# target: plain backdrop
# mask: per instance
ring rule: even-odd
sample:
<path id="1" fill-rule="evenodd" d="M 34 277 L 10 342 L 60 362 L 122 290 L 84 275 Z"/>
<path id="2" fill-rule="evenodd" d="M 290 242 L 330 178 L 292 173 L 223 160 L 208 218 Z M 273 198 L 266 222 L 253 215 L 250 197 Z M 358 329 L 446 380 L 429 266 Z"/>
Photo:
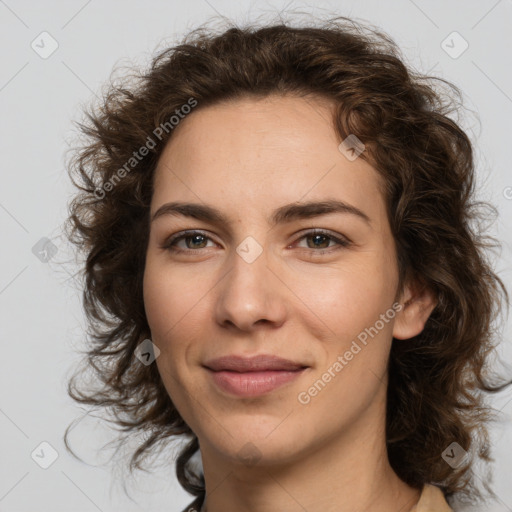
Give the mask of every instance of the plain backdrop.
<path id="1" fill-rule="evenodd" d="M 318 16 L 345 15 L 376 25 L 396 39 L 408 63 L 420 71 L 449 79 L 461 88 L 469 111 L 464 125 L 476 146 L 480 198 L 494 203 L 500 215 L 489 231 L 502 241 L 503 250 L 495 256 L 495 267 L 509 289 L 511 284 L 512 152 L 510 121 L 512 114 L 512 1 L 400 0 L 342 0 L 306 2 L 202 0 L 101 1 L 97 0 L 50 1 L 0 0 L 0 154 L 1 160 L 0 205 L 1 249 L 0 254 L 0 329 L 2 353 L 0 360 L 0 430 L 1 434 L 0 511 L 11 512 L 179 511 L 193 500 L 174 479 L 174 458 L 178 445 L 160 453 L 154 474 L 138 473 L 136 479 L 127 479 L 122 471 L 108 465 L 109 449 L 99 450 L 111 435 L 101 421 L 89 416 L 78 423 L 70 438 L 84 462 L 77 461 L 65 449 L 62 436 L 66 427 L 84 413 L 66 394 L 66 383 L 79 360 L 85 322 L 81 307 L 80 286 L 73 277 L 76 268 L 61 229 L 72 190 L 66 172 L 66 153 L 73 138 L 73 121 L 80 120 L 82 107 L 94 99 L 116 65 L 146 65 L 156 50 L 177 41 L 184 33 L 218 15 L 225 16 L 241 24 L 255 20 L 274 19 L 278 11 L 286 21 L 289 11 L 298 10 Z M 488 511 L 512 511 L 512 389 L 493 398 L 493 406 L 501 412 L 500 421 L 491 429 L 495 465 L 493 486 L 501 501 L 488 507 Z M 502 328 L 501 357 L 511 361 L 511 319 Z M 49 240 L 56 251 L 46 263 L 36 256 L 36 249 Z M 123 493 L 125 484 L 131 499 Z"/>

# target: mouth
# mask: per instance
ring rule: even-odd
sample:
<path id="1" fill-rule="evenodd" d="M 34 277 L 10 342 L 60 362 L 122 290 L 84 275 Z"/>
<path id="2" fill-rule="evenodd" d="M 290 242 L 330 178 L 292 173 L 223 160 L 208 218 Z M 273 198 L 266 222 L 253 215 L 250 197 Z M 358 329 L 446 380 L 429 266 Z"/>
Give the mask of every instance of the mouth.
<path id="1" fill-rule="evenodd" d="M 307 370 L 309 366 L 279 357 L 266 355 L 259 355 L 254 357 L 227 356 L 212 360 L 203 365 L 207 370 L 216 386 L 228 394 L 240 397 L 253 397 L 267 394 L 296 379 Z"/>

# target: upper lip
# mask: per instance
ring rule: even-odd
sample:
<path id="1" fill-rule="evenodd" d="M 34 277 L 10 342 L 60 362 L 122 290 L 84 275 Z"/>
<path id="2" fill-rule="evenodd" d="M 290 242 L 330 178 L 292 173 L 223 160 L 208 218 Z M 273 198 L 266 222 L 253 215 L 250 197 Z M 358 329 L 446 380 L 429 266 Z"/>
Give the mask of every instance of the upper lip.
<path id="1" fill-rule="evenodd" d="M 240 372 L 245 372 L 268 371 L 273 370 L 292 371 L 301 369 L 306 367 L 306 365 L 271 355 L 267 355 L 263 354 L 250 357 L 246 357 L 234 355 L 220 357 L 206 362 L 204 366 L 214 371 L 219 371 L 226 370 Z"/>

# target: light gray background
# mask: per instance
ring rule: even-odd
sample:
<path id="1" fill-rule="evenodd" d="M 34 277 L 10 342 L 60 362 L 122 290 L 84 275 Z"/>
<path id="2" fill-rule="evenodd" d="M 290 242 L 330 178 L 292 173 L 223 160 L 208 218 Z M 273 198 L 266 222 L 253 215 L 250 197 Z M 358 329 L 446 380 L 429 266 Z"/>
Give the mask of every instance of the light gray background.
<path id="1" fill-rule="evenodd" d="M 136 483 L 104 464 L 111 452 L 94 453 L 109 439 L 108 431 L 92 418 L 83 419 L 72 432 L 71 441 L 87 464 L 80 463 L 66 452 L 62 438 L 65 427 L 83 413 L 66 395 L 66 383 L 79 359 L 84 324 L 78 284 L 73 278 L 76 267 L 60 230 L 72 189 L 65 173 L 65 153 L 74 137 L 71 121 L 80 119 L 82 105 L 90 103 L 117 64 L 146 64 L 165 38 L 168 43 L 218 13 L 242 23 L 263 15 L 270 19 L 276 11 L 302 10 L 319 16 L 333 14 L 353 16 L 379 26 L 399 43 L 408 61 L 419 70 L 447 78 L 463 89 L 467 106 L 477 114 L 463 122 L 477 146 L 480 198 L 493 202 L 501 214 L 491 231 L 503 241 L 503 251 L 496 256 L 496 268 L 509 289 L 511 282 L 512 200 L 511 147 L 512 81 L 510 49 L 512 45 L 512 1 L 399 0 L 395 2 L 342 0 L 315 3 L 279 2 L 211 0 L 123 1 L 76 0 L 70 1 L 0 0 L 0 54 L 1 160 L 0 219 L 2 246 L 0 253 L 0 297 L 2 357 L 0 361 L 0 423 L 1 435 L 0 511 L 178 511 L 192 500 L 175 481 L 173 451 L 162 454 L 158 471 L 151 475 L 138 474 Z M 492 428 L 495 468 L 495 489 L 501 499 L 489 511 L 512 511 L 512 389 L 494 398 L 494 406 L 504 412 L 501 421 Z M 455 59 L 446 53 L 440 44 L 455 30 L 470 44 L 467 50 Z M 58 452 L 58 459 L 47 469 L 42 469 L 30 455 L 45 441 Z M 30 47 L 45 30 L 58 42 L 58 49 L 45 60 Z M 41 262 L 31 250 L 43 236 L 53 241 L 59 252 L 47 263 Z M 510 318 L 503 331 L 502 356 L 511 361 Z M 124 482 L 134 501 L 126 498 L 121 487 Z M 455 39 L 453 52 L 459 50 L 461 42 Z"/>

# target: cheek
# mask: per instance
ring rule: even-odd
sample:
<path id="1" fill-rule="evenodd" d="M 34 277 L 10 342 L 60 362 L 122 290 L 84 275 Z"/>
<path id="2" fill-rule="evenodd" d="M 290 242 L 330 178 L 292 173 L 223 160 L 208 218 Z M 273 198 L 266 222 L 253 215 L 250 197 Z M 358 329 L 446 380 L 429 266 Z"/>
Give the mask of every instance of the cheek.
<path id="1" fill-rule="evenodd" d="M 290 287 L 303 305 L 298 306 L 301 310 L 301 318 L 310 320 L 306 324 L 316 325 L 320 321 L 328 337 L 346 341 L 357 335 L 363 329 L 372 325 L 392 305 L 395 293 L 396 280 L 393 270 L 384 262 L 376 260 L 371 253 L 357 255 L 352 261 L 347 260 L 341 265 L 334 267 L 313 269 L 307 272 L 298 272 L 298 269 L 288 269 L 287 281 L 291 283 Z"/>
<path id="2" fill-rule="evenodd" d="M 194 314 L 195 309 L 200 305 L 201 298 L 206 294 L 207 288 L 201 284 L 201 279 L 190 279 L 185 273 L 174 270 L 163 264 L 156 264 L 149 258 L 146 266 L 143 285 L 144 305 L 149 325 L 154 336 L 164 342 L 169 337 L 173 335 L 174 330 L 179 328 L 180 323 L 186 323 L 189 314 Z"/>
<path id="3" fill-rule="evenodd" d="M 336 306 L 324 311 L 325 315 L 323 319 L 332 333 L 321 343 L 324 352 L 316 372 L 301 390 L 305 395 L 305 400 L 309 396 L 312 402 L 311 406 L 321 415 L 328 410 L 337 419 L 333 422 L 338 426 L 343 423 L 354 421 L 368 408 L 375 398 L 376 394 L 384 391 L 386 380 L 387 365 L 392 339 L 392 328 L 395 311 L 392 307 L 393 295 L 381 289 L 362 288 L 355 294 L 348 283 L 345 288 L 338 288 L 338 293 L 326 291 L 332 298 L 337 298 Z"/>
<path id="4" fill-rule="evenodd" d="M 144 304 L 152 340 L 161 352 L 157 362 L 160 372 L 168 390 L 175 388 L 177 382 L 182 382 L 191 380 L 187 374 L 189 365 L 194 364 L 201 356 L 196 352 L 201 348 L 194 340 L 204 339 L 205 319 L 207 318 L 208 292 L 213 287 L 198 279 L 191 279 L 190 275 L 178 269 L 172 269 L 164 262 L 158 264 L 149 258 L 146 267 L 143 286 Z M 167 376 L 171 374 L 174 378 Z"/>
<path id="5" fill-rule="evenodd" d="M 183 336 L 186 331 L 187 337 L 192 334 L 184 327 L 188 318 L 187 313 L 190 309 L 189 301 L 186 294 L 180 293 L 181 284 L 177 279 L 170 275 L 169 271 L 157 265 L 149 258 L 146 264 L 143 286 L 144 305 L 148 322 L 151 332 L 151 341 L 161 350 L 156 363 L 164 385 L 171 399 L 180 412 L 186 409 L 186 401 L 182 391 L 184 381 L 189 381 L 182 373 L 187 371 L 184 361 L 187 353 L 187 339 Z"/>
<path id="6" fill-rule="evenodd" d="M 314 386 L 316 379 L 326 383 L 322 396 L 316 403 L 318 407 L 330 409 L 338 407 L 341 402 L 344 406 L 344 410 L 339 410 L 340 420 L 346 420 L 346 415 L 358 414 L 368 406 L 382 385 L 386 375 L 387 363 L 391 346 L 393 322 L 395 311 L 392 307 L 395 293 L 396 277 L 392 269 L 382 262 L 369 258 L 359 258 L 357 264 L 347 265 L 346 269 L 333 271 L 330 279 L 325 277 L 320 281 L 304 275 L 299 281 L 302 294 L 307 292 L 307 305 L 302 314 L 303 326 L 311 332 L 312 339 L 319 338 L 319 332 L 325 333 L 321 344 L 323 348 L 322 361 L 310 385 Z"/>

